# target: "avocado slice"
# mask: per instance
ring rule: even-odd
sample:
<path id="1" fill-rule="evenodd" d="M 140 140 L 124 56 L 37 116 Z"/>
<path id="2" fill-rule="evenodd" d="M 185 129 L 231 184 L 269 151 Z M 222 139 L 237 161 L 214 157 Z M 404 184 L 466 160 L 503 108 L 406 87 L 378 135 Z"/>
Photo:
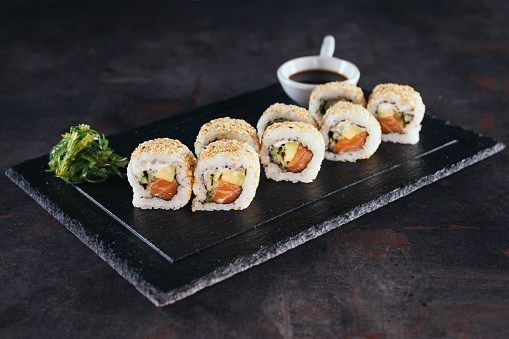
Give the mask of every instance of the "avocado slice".
<path id="1" fill-rule="evenodd" d="M 157 178 L 165 180 L 169 182 L 171 182 L 175 181 L 176 172 L 174 166 L 167 166 L 169 167 L 164 167 L 159 170 L 155 176 L 155 178 Z"/>
<path id="2" fill-rule="evenodd" d="M 354 137 L 358 134 L 364 131 L 362 128 L 354 124 L 348 123 L 340 123 L 339 125 L 335 126 L 330 130 L 332 133 L 332 137 L 335 141 L 339 141 L 345 139 L 350 139 Z"/>
<path id="3" fill-rule="evenodd" d="M 297 142 L 290 141 L 290 142 L 283 143 L 277 146 L 272 146 L 270 149 L 269 154 L 271 161 L 279 165 L 282 170 L 285 171 L 288 164 L 294 157 L 300 144 Z"/>
<path id="4" fill-rule="evenodd" d="M 222 172 L 222 174 L 221 179 L 233 184 L 240 186 L 242 186 L 245 175 L 246 174 L 244 169 L 230 170 L 232 169 L 227 169 Z"/>
<path id="5" fill-rule="evenodd" d="M 217 184 L 220 179 L 222 173 L 220 169 L 215 169 L 209 171 L 205 173 L 204 178 L 205 185 L 207 189 L 207 191 L 211 191 Z"/>
<path id="6" fill-rule="evenodd" d="M 155 179 L 155 174 L 156 174 L 155 170 L 149 169 L 145 170 L 144 170 L 140 179 L 140 185 L 141 185 L 146 189 L 148 184 L 152 183 Z"/>

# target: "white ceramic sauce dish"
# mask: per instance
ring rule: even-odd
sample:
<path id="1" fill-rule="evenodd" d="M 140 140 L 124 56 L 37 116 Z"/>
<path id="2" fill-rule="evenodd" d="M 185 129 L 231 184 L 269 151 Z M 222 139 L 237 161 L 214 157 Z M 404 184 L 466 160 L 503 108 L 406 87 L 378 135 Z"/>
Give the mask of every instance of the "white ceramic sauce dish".
<path id="1" fill-rule="evenodd" d="M 329 35 L 324 38 L 320 51 L 320 55 L 316 56 L 306 56 L 293 59 L 286 62 L 279 67 L 277 71 L 277 76 L 280 83 L 286 94 L 293 100 L 301 106 L 307 108 L 309 104 L 309 98 L 312 90 L 319 85 L 295 81 L 291 77 L 299 73 L 310 71 L 325 71 L 334 73 L 338 73 L 346 78 L 345 82 L 357 85 L 360 77 L 360 72 L 356 65 L 346 60 L 334 57 L 335 41 L 333 36 Z"/>

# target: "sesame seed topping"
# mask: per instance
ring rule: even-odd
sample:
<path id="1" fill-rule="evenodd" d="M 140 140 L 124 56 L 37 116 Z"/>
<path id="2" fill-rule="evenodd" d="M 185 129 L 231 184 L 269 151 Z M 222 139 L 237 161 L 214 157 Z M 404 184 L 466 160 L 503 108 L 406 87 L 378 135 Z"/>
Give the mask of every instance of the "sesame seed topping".
<path id="1" fill-rule="evenodd" d="M 388 101 L 391 96 L 395 95 L 400 97 L 403 102 L 412 103 L 422 103 L 422 99 L 419 92 L 415 91 L 411 86 L 406 85 L 402 85 L 391 83 L 386 83 L 384 84 L 380 84 L 375 87 L 369 99 L 368 106 L 374 105 L 373 99 L 381 97 L 386 98 Z"/>
<path id="2" fill-rule="evenodd" d="M 352 93 L 352 97 L 356 97 L 362 103 L 360 104 L 365 105 L 364 93 L 361 88 L 353 84 L 337 81 L 339 82 L 331 82 L 323 84 L 318 86 L 313 90 L 310 97 L 314 100 L 317 98 L 319 98 L 321 93 L 326 93 L 332 90 L 342 90 L 347 93 Z"/>
<path id="3" fill-rule="evenodd" d="M 160 138 L 152 140 L 146 141 L 140 144 L 133 152 L 130 159 L 135 159 L 139 160 L 144 155 L 161 155 L 180 154 L 182 157 L 187 158 L 186 161 L 194 161 L 194 156 L 187 146 L 180 142 L 179 140 L 167 138 Z"/>
<path id="4" fill-rule="evenodd" d="M 324 116 L 323 121 L 326 121 L 326 116 L 337 114 L 343 112 L 348 112 L 350 113 L 359 115 L 364 114 L 370 114 L 368 110 L 362 106 L 360 105 L 348 102 L 338 102 L 331 107 L 327 110 L 327 114 Z"/>
<path id="5" fill-rule="evenodd" d="M 233 132 L 241 134 L 245 136 L 257 136 L 255 128 L 248 123 L 242 119 L 234 119 L 227 117 L 221 118 L 215 119 L 203 125 L 200 129 L 198 136 L 198 138 L 202 137 L 213 131 L 222 131 Z"/>
<path id="6" fill-rule="evenodd" d="M 199 161 L 209 158 L 213 158 L 219 155 L 223 156 L 227 155 L 232 157 L 236 156 L 242 158 L 250 158 L 258 160 L 258 154 L 248 143 L 236 140 L 222 139 L 209 144 L 201 151 L 199 157 Z"/>
<path id="7" fill-rule="evenodd" d="M 268 136 L 269 138 L 272 133 L 277 133 L 277 131 L 283 131 L 288 130 L 295 129 L 299 132 L 304 133 L 313 133 L 317 135 L 319 135 L 319 133 L 317 129 L 313 126 L 307 123 L 301 122 L 290 121 L 286 121 L 278 124 L 274 124 L 268 127 L 264 135 Z"/>
<path id="8" fill-rule="evenodd" d="M 273 122 L 278 119 L 282 118 L 288 120 L 305 122 L 317 127 L 317 123 L 311 114 L 306 108 L 295 105 L 278 103 L 274 103 L 274 104 L 267 108 L 261 116 L 270 116 L 268 122 Z M 264 130 L 266 126 L 260 125 L 261 120 L 257 123 L 261 126 L 258 126 L 259 128 L 264 127 L 260 132 Z"/>

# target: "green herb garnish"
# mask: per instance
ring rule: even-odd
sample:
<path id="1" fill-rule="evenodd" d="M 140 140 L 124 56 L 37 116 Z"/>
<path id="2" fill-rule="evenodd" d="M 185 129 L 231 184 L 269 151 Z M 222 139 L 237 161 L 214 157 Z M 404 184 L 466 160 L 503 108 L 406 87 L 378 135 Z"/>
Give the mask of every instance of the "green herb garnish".
<path id="1" fill-rule="evenodd" d="M 100 182 L 105 180 L 110 176 L 117 175 L 121 177 L 125 176 L 124 168 L 128 162 L 127 158 L 114 154 L 112 150 L 108 147 L 108 141 L 104 136 L 93 130 L 87 125 L 82 124 L 80 125 L 71 127 L 69 132 L 62 135 L 63 139 L 56 145 L 52 149 L 49 155 L 49 168 L 48 172 L 55 172 L 56 176 L 71 184 L 75 184 L 83 182 Z"/>
<path id="2" fill-rule="evenodd" d="M 320 105 L 319 110 L 322 114 L 326 114 L 326 111 L 331 107 L 337 103 L 340 102 L 352 102 L 352 100 L 342 97 L 340 97 L 336 99 L 323 100 Z"/>
<path id="3" fill-rule="evenodd" d="M 278 118 L 278 119 L 273 120 L 275 121 L 269 121 L 271 122 L 267 123 L 266 128 L 267 128 L 272 125 L 278 123 L 287 122 L 285 121 L 290 121 L 290 120 L 282 118 Z"/>

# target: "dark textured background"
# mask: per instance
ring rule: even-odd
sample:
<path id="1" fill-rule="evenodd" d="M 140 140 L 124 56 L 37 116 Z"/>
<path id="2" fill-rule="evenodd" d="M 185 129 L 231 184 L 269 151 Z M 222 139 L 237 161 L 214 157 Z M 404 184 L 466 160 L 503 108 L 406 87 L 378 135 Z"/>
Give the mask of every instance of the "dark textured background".
<path id="1" fill-rule="evenodd" d="M 45 155 L 71 125 L 85 123 L 109 135 L 276 83 L 276 67 L 290 58 L 318 53 L 324 34 L 336 36 L 336 55 L 355 62 L 361 70 L 360 86 L 369 89 L 382 82 L 409 84 L 421 93 L 430 114 L 509 144 L 507 106 L 509 102 L 509 3 L 498 1 L 357 1 L 268 1 L 243 3 L 220 1 L 123 2 L 119 1 L 6 1 L 0 4 L 0 95 L 2 171 L 27 159 Z M 508 150 L 503 152 L 422 189 L 267 262 L 169 306 L 158 309 L 3 175 L 0 183 L 0 337 L 204 337 L 209 338 L 242 337 L 296 338 L 311 337 L 381 338 L 398 337 L 509 337 L 509 279 Z"/>

